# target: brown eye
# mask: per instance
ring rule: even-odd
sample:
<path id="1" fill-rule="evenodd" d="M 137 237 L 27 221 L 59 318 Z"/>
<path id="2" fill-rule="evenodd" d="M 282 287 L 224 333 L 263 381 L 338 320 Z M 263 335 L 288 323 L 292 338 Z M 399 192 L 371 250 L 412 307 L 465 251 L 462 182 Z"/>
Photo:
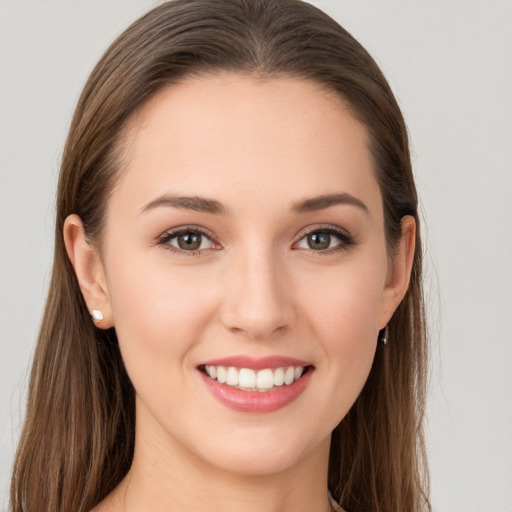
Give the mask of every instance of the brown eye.
<path id="1" fill-rule="evenodd" d="M 180 235 L 176 236 L 177 243 L 179 248 L 183 250 L 188 250 L 195 251 L 200 249 L 202 241 L 203 236 L 198 233 L 188 233 Z"/>
<path id="2" fill-rule="evenodd" d="M 309 248 L 315 250 L 325 250 L 329 248 L 331 244 L 331 240 L 332 236 L 329 233 L 317 231 L 319 232 L 310 233 L 307 237 L 307 243 Z"/>
<path id="3" fill-rule="evenodd" d="M 319 253 L 330 253 L 339 250 L 347 249 L 355 243 L 354 239 L 345 231 L 340 228 L 330 227 L 323 228 L 322 228 L 311 231 L 307 233 L 295 244 L 295 248 L 300 249 L 305 249 Z"/>
<path id="4" fill-rule="evenodd" d="M 215 248 L 214 242 L 205 234 L 199 231 L 193 230 L 183 230 L 172 233 L 170 233 L 161 238 L 159 244 L 169 246 L 176 251 L 186 253 L 184 252 L 194 253 L 202 250 Z"/>

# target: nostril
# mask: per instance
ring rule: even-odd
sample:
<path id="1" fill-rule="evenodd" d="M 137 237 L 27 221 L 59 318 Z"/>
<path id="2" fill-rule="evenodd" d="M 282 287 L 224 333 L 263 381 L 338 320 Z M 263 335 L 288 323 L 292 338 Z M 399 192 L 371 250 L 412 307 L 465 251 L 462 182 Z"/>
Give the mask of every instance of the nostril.
<path id="1" fill-rule="evenodd" d="M 257 272 L 255 268 L 246 267 L 244 272 L 245 278 L 236 280 L 235 276 L 227 290 L 220 317 L 223 324 L 231 333 L 245 336 L 251 339 L 258 340 L 267 339 L 284 333 L 293 325 L 296 316 L 292 301 L 287 295 L 282 279 L 274 279 L 271 275 L 275 272 L 265 271 Z M 237 276 L 243 272 L 237 272 Z"/>

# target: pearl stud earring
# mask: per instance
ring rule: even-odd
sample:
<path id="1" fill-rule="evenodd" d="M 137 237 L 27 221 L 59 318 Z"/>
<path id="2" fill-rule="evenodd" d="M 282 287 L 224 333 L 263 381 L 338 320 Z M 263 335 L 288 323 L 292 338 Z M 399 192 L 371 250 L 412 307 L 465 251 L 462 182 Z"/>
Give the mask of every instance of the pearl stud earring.
<path id="1" fill-rule="evenodd" d="M 99 310 L 95 309 L 91 311 L 90 314 L 94 321 L 97 323 L 102 321 L 104 317 L 102 312 Z"/>

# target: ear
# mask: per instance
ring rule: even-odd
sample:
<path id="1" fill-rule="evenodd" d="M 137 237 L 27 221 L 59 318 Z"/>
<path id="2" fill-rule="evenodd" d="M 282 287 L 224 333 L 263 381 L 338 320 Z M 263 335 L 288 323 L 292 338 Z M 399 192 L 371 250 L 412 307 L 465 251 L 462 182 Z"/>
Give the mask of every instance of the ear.
<path id="1" fill-rule="evenodd" d="M 72 214 L 67 217 L 64 224 L 63 233 L 66 250 L 69 258 L 74 268 L 79 286 L 89 311 L 100 310 L 104 318 L 100 321 L 95 321 L 96 326 L 103 329 L 109 328 L 113 326 L 113 319 L 103 265 L 98 250 L 86 239 L 81 219 L 78 215 Z"/>
<path id="2" fill-rule="evenodd" d="M 385 286 L 383 293 L 381 311 L 378 328 L 380 330 L 384 328 L 403 299 L 407 291 L 409 285 L 415 251 L 416 229 L 416 224 L 415 219 L 411 216 L 404 216 L 401 221 L 401 237 L 393 259 L 390 263 Z"/>

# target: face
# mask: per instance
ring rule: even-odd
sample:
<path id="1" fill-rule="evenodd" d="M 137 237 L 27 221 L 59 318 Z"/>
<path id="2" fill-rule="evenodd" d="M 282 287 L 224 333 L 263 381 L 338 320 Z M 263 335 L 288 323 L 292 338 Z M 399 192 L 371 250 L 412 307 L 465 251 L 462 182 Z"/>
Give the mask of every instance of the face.
<path id="1" fill-rule="evenodd" d="M 393 312 L 393 281 L 385 247 L 382 200 L 367 146 L 367 131 L 350 113 L 343 101 L 313 82 L 284 78 L 261 81 L 229 73 L 212 77 L 190 79 L 162 90 L 130 121 L 121 175 L 109 201 L 102 256 L 108 318 L 116 328 L 122 355 L 137 395 L 137 439 L 144 438 L 164 453 L 172 453 L 217 468 L 248 474 L 275 473 L 315 457 L 326 461 L 330 435 L 359 395 L 372 365 L 379 331 Z"/>

